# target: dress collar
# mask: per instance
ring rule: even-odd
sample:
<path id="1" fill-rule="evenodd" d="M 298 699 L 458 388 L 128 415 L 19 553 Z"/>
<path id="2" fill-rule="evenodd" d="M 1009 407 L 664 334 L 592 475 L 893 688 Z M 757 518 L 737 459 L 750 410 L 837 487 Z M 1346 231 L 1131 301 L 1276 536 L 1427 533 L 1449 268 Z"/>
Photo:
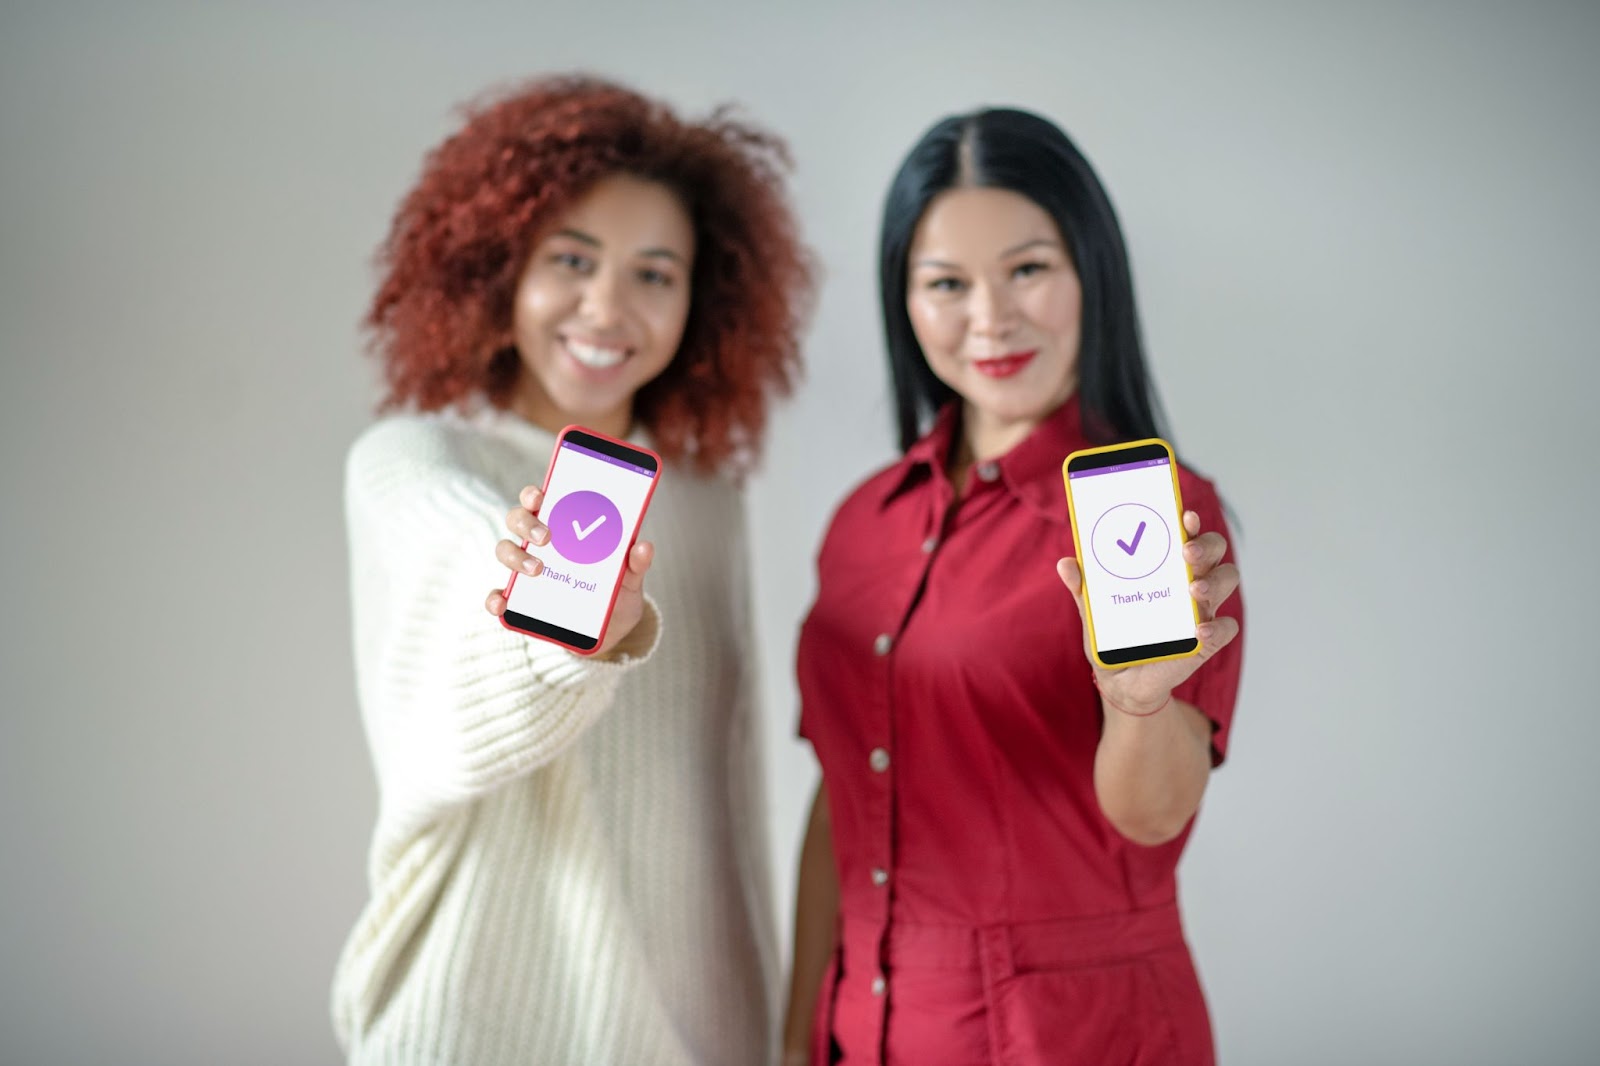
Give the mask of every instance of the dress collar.
<path id="1" fill-rule="evenodd" d="M 1069 518 L 1060 471 L 1067 454 L 1092 445 L 1083 432 L 1079 400 L 1075 393 L 1038 425 L 1028 436 L 995 461 L 1001 484 L 1015 496 L 1050 521 L 1065 525 Z M 936 477 L 942 479 L 960 423 L 960 404 L 957 399 L 942 407 L 929 431 L 905 452 L 895 476 L 889 479 L 879 506 L 885 506 L 903 491 Z"/>

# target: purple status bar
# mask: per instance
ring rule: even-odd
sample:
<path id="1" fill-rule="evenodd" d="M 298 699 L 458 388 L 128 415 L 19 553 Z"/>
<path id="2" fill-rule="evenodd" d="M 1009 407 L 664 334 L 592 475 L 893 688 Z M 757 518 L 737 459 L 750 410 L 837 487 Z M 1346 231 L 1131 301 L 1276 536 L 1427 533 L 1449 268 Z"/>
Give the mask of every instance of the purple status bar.
<path id="1" fill-rule="evenodd" d="M 610 455 L 569 442 L 563 442 L 563 448 L 581 454 L 590 458 L 605 462 L 635 473 L 649 477 L 654 475 L 653 471 Z"/>
<path id="2" fill-rule="evenodd" d="M 1069 478 L 1076 478 L 1106 474 L 1145 468 L 1155 466 L 1167 466 L 1170 460 L 1163 458 L 1146 460 L 1069 472 Z"/>

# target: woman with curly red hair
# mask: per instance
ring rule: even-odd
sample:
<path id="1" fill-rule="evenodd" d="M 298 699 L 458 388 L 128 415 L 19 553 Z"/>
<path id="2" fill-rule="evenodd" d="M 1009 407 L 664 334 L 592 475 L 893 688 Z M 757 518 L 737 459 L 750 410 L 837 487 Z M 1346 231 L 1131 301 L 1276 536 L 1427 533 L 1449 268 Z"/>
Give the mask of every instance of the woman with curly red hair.
<path id="1" fill-rule="evenodd" d="M 543 79 L 469 109 L 462 129 L 431 152 L 379 255 L 384 275 L 367 320 L 387 378 L 386 415 L 354 444 L 346 468 L 358 691 L 381 797 L 368 868 L 372 895 L 340 957 L 332 996 L 337 1033 L 353 1062 L 750 1064 L 766 1060 L 775 1023 L 777 963 L 764 849 L 744 514 L 736 478 L 758 456 L 769 398 L 791 385 L 812 277 L 782 190 L 788 155 L 775 136 L 720 112 L 697 124 L 634 92 L 590 78 Z M 540 482 L 560 427 L 576 422 L 653 447 L 666 467 L 599 654 L 586 657 L 506 631 L 482 613 L 483 589 L 501 583 L 489 546 L 520 486 Z M 521 495 L 522 513 L 538 511 L 536 489 Z M 535 574 L 540 562 L 521 552 L 512 562 Z"/>

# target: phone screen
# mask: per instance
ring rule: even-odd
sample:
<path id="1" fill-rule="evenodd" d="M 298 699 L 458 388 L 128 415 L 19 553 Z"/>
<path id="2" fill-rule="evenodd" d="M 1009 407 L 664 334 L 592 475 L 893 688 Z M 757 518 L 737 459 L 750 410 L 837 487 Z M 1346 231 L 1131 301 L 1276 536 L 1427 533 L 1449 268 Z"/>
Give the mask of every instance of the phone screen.
<path id="1" fill-rule="evenodd" d="M 1171 456 L 1163 445 L 1153 444 L 1069 459 L 1067 475 L 1096 651 L 1105 663 L 1117 664 L 1191 652 L 1197 647 L 1194 605 L 1188 590 L 1189 575 L 1182 553 L 1184 541 Z"/>
<path id="2" fill-rule="evenodd" d="M 507 620 L 513 624 L 588 650 L 598 643 L 629 546 L 652 489 L 657 470 L 652 457 L 606 440 L 568 431 L 554 457 L 539 515 L 551 532 L 548 544 L 536 550 L 545 567 L 535 578 L 520 574 L 512 586 L 507 605 Z"/>

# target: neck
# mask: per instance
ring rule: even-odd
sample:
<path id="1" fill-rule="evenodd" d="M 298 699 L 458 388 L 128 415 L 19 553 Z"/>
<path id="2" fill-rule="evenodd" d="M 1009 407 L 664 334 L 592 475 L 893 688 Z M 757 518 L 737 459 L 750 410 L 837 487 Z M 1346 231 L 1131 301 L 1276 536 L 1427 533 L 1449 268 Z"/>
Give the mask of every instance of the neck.
<path id="1" fill-rule="evenodd" d="M 580 416 L 559 408 L 531 375 L 524 372 L 507 408 L 534 425 L 554 435 L 569 425 L 578 424 L 612 437 L 625 438 L 632 428 L 633 422 L 631 402 L 605 413 L 595 412 Z"/>
<path id="2" fill-rule="evenodd" d="M 1029 419 L 1010 421 L 995 418 L 967 403 L 963 405 L 961 438 L 958 448 L 958 459 L 965 458 L 967 462 L 983 462 L 1003 456 L 1029 435 L 1039 424 L 1039 420 Z"/>

